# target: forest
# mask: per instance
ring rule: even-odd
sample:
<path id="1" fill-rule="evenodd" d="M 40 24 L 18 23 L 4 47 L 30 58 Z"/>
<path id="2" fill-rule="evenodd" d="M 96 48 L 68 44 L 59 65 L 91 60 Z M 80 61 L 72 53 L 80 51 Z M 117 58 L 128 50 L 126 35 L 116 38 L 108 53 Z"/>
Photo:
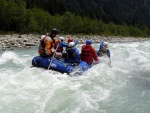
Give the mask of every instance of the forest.
<path id="1" fill-rule="evenodd" d="M 61 34 L 79 34 L 94 35 L 117 36 L 123 36 L 146 37 L 150 36 L 150 0 L 0 0 L 0 34 L 17 33 L 23 34 L 24 33 L 33 33 L 42 34 L 49 31 L 53 27 L 57 28 Z"/>

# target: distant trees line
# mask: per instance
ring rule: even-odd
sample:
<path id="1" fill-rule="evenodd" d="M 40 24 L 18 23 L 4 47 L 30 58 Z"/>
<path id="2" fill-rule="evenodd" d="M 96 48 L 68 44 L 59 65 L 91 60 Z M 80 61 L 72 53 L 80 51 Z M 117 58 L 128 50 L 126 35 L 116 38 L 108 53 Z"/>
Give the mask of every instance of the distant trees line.
<path id="1" fill-rule="evenodd" d="M 1 34 L 5 32 L 6 33 L 12 32 L 23 33 L 38 33 L 43 34 L 46 30 L 48 31 L 53 27 L 57 28 L 61 34 L 77 34 L 98 35 L 103 35 L 108 36 L 112 35 L 119 36 L 138 36 L 145 37 L 150 36 L 150 30 L 146 25 L 142 24 L 126 25 L 127 24 L 119 25 L 118 25 L 112 22 L 106 23 L 99 19 L 92 19 L 89 17 L 77 15 L 71 12 L 66 12 L 63 14 L 50 14 L 49 12 L 37 7 L 33 8 L 27 8 L 26 5 L 27 5 L 25 1 L 23 0 L 0 0 L 0 32 Z"/>

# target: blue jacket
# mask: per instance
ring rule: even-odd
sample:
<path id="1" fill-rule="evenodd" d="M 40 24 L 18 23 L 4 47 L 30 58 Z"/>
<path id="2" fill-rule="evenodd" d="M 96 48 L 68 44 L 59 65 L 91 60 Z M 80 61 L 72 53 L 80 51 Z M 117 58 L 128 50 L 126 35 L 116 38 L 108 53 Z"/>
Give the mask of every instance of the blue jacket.
<path id="1" fill-rule="evenodd" d="M 62 54 L 63 50 L 63 47 L 66 47 L 66 49 L 69 48 L 68 44 L 64 42 L 60 42 L 58 48 L 57 47 L 57 52 L 61 52 Z M 75 42 L 75 45 L 79 44 L 78 43 L 77 39 Z"/>
<path id="2" fill-rule="evenodd" d="M 100 43 L 99 50 L 96 51 L 98 56 L 104 56 L 102 55 L 107 54 L 108 57 L 110 57 L 110 52 L 109 48 L 107 48 L 104 50 L 103 51 L 104 41 Z"/>
<path id="3" fill-rule="evenodd" d="M 60 42 L 59 45 L 59 47 L 69 47 L 68 44 L 67 44 L 64 42 Z"/>
<path id="4" fill-rule="evenodd" d="M 75 43 L 76 46 L 78 44 L 78 40 L 75 40 L 74 44 Z"/>

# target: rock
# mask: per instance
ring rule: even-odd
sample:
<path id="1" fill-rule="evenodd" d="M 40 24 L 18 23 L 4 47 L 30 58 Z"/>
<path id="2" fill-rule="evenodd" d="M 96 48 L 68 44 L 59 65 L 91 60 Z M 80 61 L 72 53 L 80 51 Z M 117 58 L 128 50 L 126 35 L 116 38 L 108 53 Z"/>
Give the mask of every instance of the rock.
<path id="1" fill-rule="evenodd" d="M 22 38 L 20 34 L 18 37 L 18 38 Z"/>
<path id="2" fill-rule="evenodd" d="M 28 34 L 20 35 L 15 34 L 13 35 L 0 35 L 0 48 L 1 46 L 0 50 L 6 50 L 6 48 L 16 47 L 20 48 L 24 47 L 25 48 L 30 48 L 32 46 L 38 46 L 40 42 L 40 41 L 39 37 L 42 35 L 31 35 L 33 34 L 27 35 Z M 75 35 L 60 35 L 64 37 L 65 37 L 65 41 L 67 44 L 67 40 L 69 37 L 73 37 L 74 40 L 78 40 L 79 44 L 84 44 L 87 39 L 89 39 L 93 40 L 93 43 L 99 43 L 103 41 L 108 41 L 110 43 L 117 43 L 115 42 L 119 43 L 134 42 L 138 42 L 150 40 L 150 38 L 143 38 L 137 37 L 139 38 L 129 37 L 113 36 L 106 37 L 104 36 L 89 36 L 85 35 L 87 36 Z M 56 36 L 59 37 L 59 35 Z"/>
<path id="3" fill-rule="evenodd" d="M 36 46 L 32 43 L 26 43 L 25 46 Z"/>

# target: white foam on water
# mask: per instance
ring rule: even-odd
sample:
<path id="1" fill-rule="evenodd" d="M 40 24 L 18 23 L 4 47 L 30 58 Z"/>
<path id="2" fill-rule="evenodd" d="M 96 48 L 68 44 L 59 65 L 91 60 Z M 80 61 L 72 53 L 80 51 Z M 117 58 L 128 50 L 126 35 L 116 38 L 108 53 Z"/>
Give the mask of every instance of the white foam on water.
<path id="1" fill-rule="evenodd" d="M 81 76 L 70 76 L 53 71 L 34 67 L 30 68 L 32 58 L 36 55 L 37 50 L 31 48 L 26 51 L 7 51 L 2 53 L 0 57 L 0 112 L 5 113 L 82 113 L 121 113 L 127 113 L 131 112 L 133 113 L 150 112 L 148 106 L 150 102 L 149 97 L 150 92 L 149 88 L 149 84 L 150 78 L 149 79 L 150 67 L 150 52 L 149 42 L 121 43 L 110 43 L 109 46 L 111 53 L 111 65 L 108 57 L 99 58 L 100 62 L 99 64 L 95 65 Z M 99 44 L 95 44 L 94 47 L 98 49 Z"/>
<path id="2" fill-rule="evenodd" d="M 7 51 L 3 53 L 0 57 L 0 64 L 3 64 L 10 61 L 17 61 L 18 60 L 19 62 L 19 59 L 18 59 L 16 54 L 15 53 L 10 51 Z"/>

